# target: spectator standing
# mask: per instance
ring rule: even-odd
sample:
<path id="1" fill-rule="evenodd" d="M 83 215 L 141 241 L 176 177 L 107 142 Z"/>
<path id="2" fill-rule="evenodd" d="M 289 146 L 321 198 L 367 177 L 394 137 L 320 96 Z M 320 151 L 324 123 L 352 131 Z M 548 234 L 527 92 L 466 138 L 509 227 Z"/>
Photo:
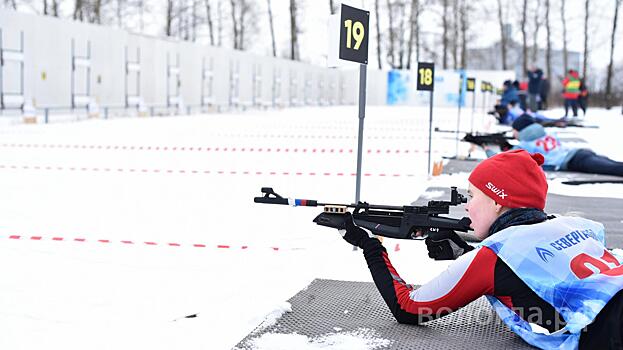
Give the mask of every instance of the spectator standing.
<path id="1" fill-rule="evenodd" d="M 543 70 L 533 67 L 527 74 L 528 76 L 528 88 L 527 86 L 528 94 L 528 101 L 527 106 L 530 111 L 535 112 L 538 110 L 538 103 L 540 98 L 540 94 L 543 75 Z"/>
<path id="2" fill-rule="evenodd" d="M 570 68 L 567 75 L 562 82 L 563 90 L 563 94 L 565 110 L 565 118 L 568 114 L 568 109 L 571 108 L 573 112 L 573 116 L 576 117 L 578 116 L 577 106 L 578 98 L 580 94 L 580 81 L 578 72 Z"/>
<path id="3" fill-rule="evenodd" d="M 545 76 L 543 76 L 541 82 L 539 90 L 539 94 L 540 98 L 538 104 L 538 109 L 540 110 L 544 110 L 548 108 L 547 100 L 550 88 L 549 79 Z"/>

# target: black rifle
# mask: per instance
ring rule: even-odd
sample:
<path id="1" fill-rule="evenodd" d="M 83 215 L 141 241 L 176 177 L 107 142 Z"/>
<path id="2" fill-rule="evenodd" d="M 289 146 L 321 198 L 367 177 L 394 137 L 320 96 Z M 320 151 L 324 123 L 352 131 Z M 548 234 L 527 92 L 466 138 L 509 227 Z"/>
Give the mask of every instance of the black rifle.
<path id="1" fill-rule="evenodd" d="M 472 133 L 466 133 L 465 137 L 461 140 L 468 142 L 481 146 L 488 145 L 495 145 L 499 146 L 502 151 L 506 151 L 514 147 L 507 141 L 514 138 L 506 135 L 503 131 L 499 133 L 484 134 Z"/>
<path id="2" fill-rule="evenodd" d="M 540 124 L 544 127 L 557 127 L 562 128 L 571 127 L 594 128 L 598 128 L 598 126 L 594 125 L 586 125 L 580 122 L 573 119 L 572 119 L 560 118 L 562 119 L 555 120 L 539 121 Z"/>
<path id="3" fill-rule="evenodd" d="M 276 193 L 270 187 L 264 187 L 260 189 L 264 196 L 254 198 L 255 203 L 316 207 L 323 206 L 325 211 L 318 215 L 313 221 L 319 225 L 340 229 L 344 226 L 344 214 L 348 208 L 353 208 L 352 216 L 356 225 L 370 230 L 373 234 L 390 238 L 405 239 L 422 239 L 441 230 L 450 230 L 466 232 L 470 230 L 471 221 L 467 218 L 457 219 L 440 216 L 440 214 L 449 214 L 449 206 L 456 206 L 467 202 L 466 198 L 457 191 L 456 187 L 451 187 L 451 201 L 429 201 L 427 206 L 397 206 L 371 205 L 365 202 L 360 202 L 356 204 L 338 204 L 320 203 L 316 200 L 296 199 L 284 198 Z"/>

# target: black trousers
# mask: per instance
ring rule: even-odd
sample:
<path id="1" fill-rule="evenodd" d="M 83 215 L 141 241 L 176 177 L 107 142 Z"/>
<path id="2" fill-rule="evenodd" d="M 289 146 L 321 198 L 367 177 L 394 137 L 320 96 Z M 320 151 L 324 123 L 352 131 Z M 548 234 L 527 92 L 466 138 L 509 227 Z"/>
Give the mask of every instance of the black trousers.
<path id="1" fill-rule="evenodd" d="M 586 112 L 588 105 L 588 97 L 582 97 L 582 96 L 578 98 L 578 104 L 584 115 L 586 114 Z"/>
<path id="2" fill-rule="evenodd" d="M 610 175 L 623 176 L 623 162 L 618 162 L 604 156 L 598 155 L 594 152 L 588 149 L 579 149 L 567 164 L 567 170 L 588 173 Z"/>
<path id="3" fill-rule="evenodd" d="M 623 325 L 622 321 L 623 315 L 623 291 L 619 291 L 606 305 L 595 318 L 594 322 L 587 326 L 585 330 L 581 333 L 579 344 L 579 349 L 584 350 L 595 350 L 593 349 L 606 350 L 623 349 L 622 329 Z"/>
<path id="4" fill-rule="evenodd" d="M 567 117 L 569 108 L 570 106 L 573 112 L 573 116 L 576 117 L 578 116 L 578 110 L 577 99 L 566 99 L 564 101 L 565 113 L 565 117 Z"/>

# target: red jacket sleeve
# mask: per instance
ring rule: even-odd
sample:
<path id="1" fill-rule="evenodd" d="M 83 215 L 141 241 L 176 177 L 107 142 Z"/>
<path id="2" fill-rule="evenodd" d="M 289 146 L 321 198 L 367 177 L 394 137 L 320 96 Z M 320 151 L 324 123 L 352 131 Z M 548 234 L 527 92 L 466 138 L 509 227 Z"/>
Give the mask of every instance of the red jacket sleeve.
<path id="1" fill-rule="evenodd" d="M 481 247 L 465 254 L 457 259 L 443 272 L 432 280 L 418 288 L 408 284 L 402 279 L 391 263 L 385 249 L 377 239 L 369 239 L 364 244 L 364 254 L 375 284 L 397 321 L 401 323 L 419 324 L 440 317 L 468 304 L 483 295 L 492 295 L 494 290 L 494 274 L 497 257 L 489 248 Z"/>

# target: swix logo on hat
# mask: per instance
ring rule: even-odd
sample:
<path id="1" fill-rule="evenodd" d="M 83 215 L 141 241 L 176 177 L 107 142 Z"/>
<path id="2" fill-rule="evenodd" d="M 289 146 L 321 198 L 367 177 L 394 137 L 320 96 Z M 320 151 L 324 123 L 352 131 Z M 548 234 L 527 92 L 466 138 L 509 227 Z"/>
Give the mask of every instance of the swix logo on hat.
<path id="1" fill-rule="evenodd" d="M 469 182 L 475 187 L 504 207 L 513 208 L 529 208 L 544 209 L 548 185 L 543 170 L 539 167 L 543 164 L 544 158 L 540 153 L 530 154 L 524 150 L 511 150 L 499 153 L 479 163 L 469 176 Z"/>
<path id="2" fill-rule="evenodd" d="M 490 190 L 495 194 L 501 198 L 504 199 L 509 195 L 503 191 L 505 190 L 500 188 L 499 188 L 494 185 L 490 182 L 489 181 L 486 185 L 486 188 Z"/>

